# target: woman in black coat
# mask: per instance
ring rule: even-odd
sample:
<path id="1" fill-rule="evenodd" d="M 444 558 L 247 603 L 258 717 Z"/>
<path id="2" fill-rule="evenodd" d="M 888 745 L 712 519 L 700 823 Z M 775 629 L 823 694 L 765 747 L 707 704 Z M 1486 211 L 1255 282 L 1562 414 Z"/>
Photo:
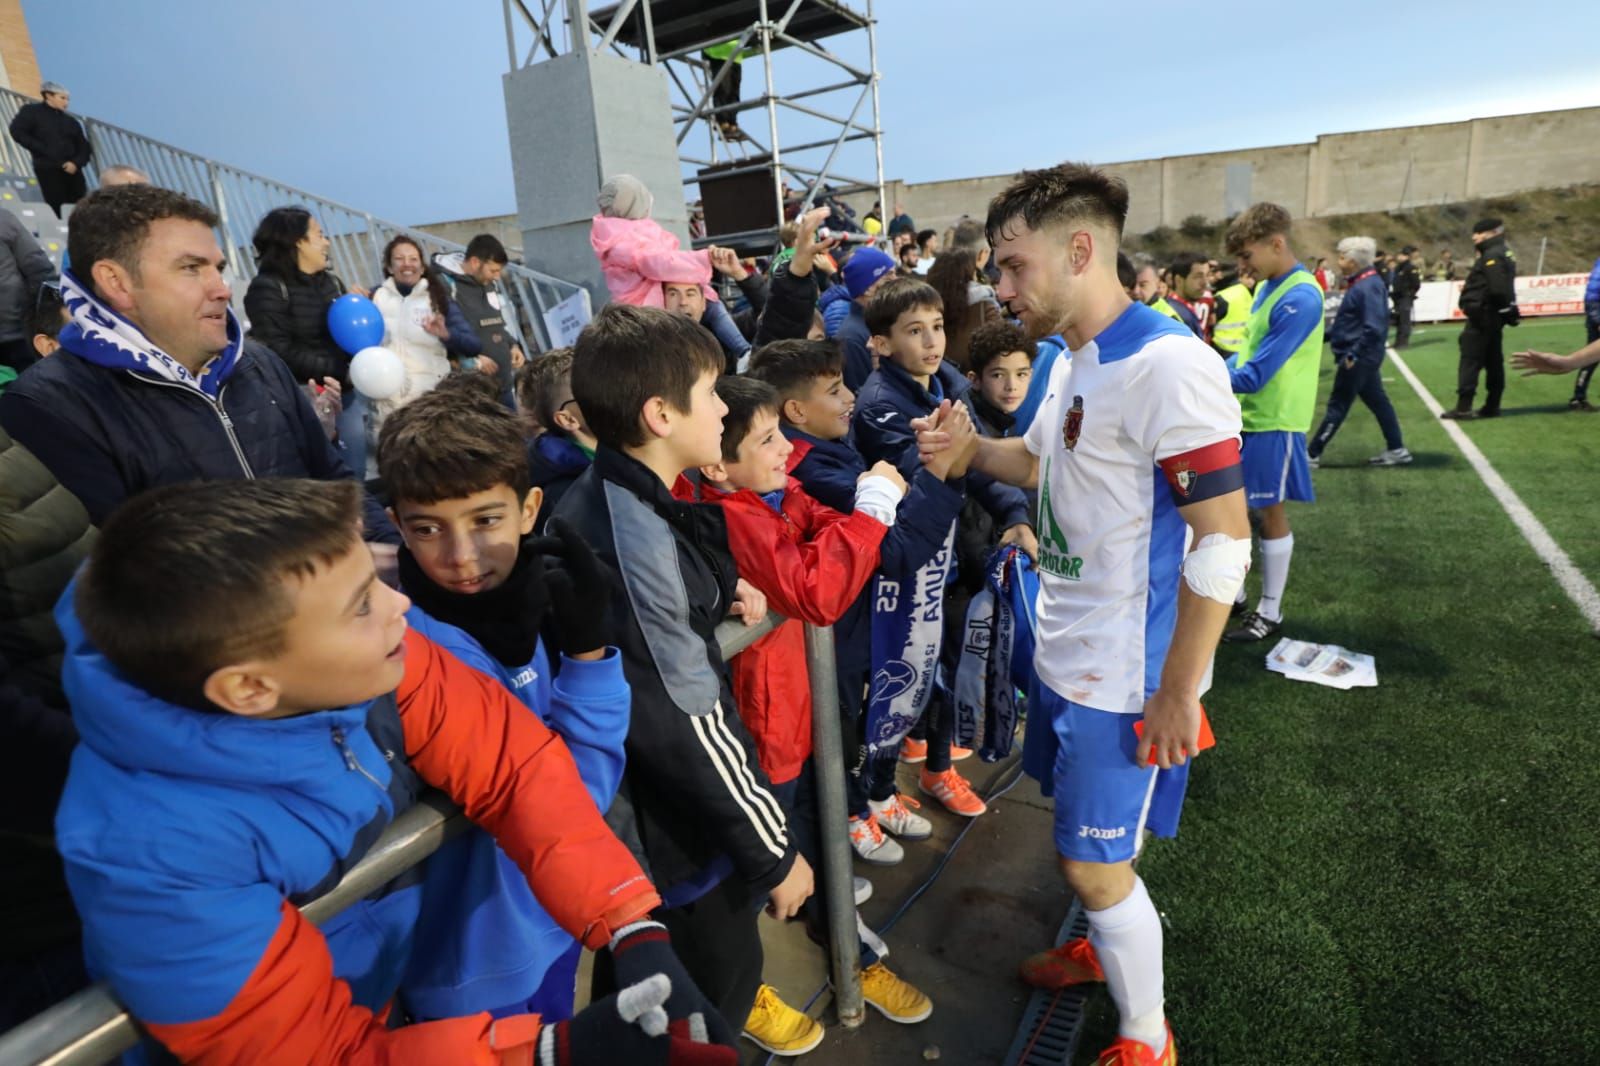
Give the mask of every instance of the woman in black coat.
<path id="1" fill-rule="evenodd" d="M 349 377 L 350 356 L 336 344 L 327 326 L 328 306 L 347 290 L 343 283 L 329 268 L 329 241 L 315 218 L 303 208 L 285 207 L 272 210 L 260 222 L 253 236 L 259 271 L 248 287 L 244 301 L 252 338 L 267 346 L 284 361 L 298 381 L 322 384 L 327 377 L 339 382 L 345 396 L 351 395 Z"/>

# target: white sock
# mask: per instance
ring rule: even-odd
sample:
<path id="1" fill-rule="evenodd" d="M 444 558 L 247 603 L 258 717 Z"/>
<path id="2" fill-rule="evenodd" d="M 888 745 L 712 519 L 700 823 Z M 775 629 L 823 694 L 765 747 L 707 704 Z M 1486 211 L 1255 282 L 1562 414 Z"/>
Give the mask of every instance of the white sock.
<path id="1" fill-rule="evenodd" d="M 1262 594 L 1258 608 L 1259 614 L 1274 622 L 1282 621 L 1282 601 L 1288 576 L 1294 543 L 1294 537 L 1292 533 L 1281 538 L 1261 540 L 1262 569 Z"/>
<path id="2" fill-rule="evenodd" d="M 1104 910 L 1086 912 L 1090 924 L 1089 937 L 1105 974 L 1108 991 L 1119 1012 L 1119 1035 L 1146 1043 L 1158 1056 L 1167 1048 L 1164 1009 L 1163 934 L 1159 916 L 1141 879 L 1136 877 L 1132 891 L 1126 899 Z"/>

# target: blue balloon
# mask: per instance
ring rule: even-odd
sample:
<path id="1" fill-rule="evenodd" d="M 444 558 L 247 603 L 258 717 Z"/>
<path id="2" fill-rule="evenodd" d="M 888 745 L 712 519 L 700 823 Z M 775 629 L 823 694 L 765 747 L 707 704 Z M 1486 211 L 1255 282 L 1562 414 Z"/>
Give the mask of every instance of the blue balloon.
<path id="1" fill-rule="evenodd" d="M 334 300 L 327 311 L 327 324 L 334 341 L 349 354 L 353 355 L 367 348 L 381 344 L 386 329 L 380 311 L 369 298 L 353 293 L 347 293 Z"/>

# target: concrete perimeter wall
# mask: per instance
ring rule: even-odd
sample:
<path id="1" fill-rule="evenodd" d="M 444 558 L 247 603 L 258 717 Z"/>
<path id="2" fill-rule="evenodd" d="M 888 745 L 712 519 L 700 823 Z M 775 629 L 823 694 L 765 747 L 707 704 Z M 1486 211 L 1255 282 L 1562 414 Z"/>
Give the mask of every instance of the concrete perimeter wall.
<path id="1" fill-rule="evenodd" d="M 1324 135 L 1309 143 L 1104 164 L 1130 184 L 1129 232 L 1144 233 L 1161 226 L 1176 227 L 1192 215 L 1212 221 L 1228 218 L 1250 202 L 1268 200 L 1282 204 L 1297 218 L 1370 211 L 1387 211 L 1600 181 L 1600 106 L 1443 124 Z M 917 184 L 891 181 L 886 194 L 910 213 L 920 227 L 942 230 L 965 214 L 982 217 L 991 198 L 1010 180 L 1010 174 Z M 871 196 L 852 198 L 859 210 L 870 205 Z"/>

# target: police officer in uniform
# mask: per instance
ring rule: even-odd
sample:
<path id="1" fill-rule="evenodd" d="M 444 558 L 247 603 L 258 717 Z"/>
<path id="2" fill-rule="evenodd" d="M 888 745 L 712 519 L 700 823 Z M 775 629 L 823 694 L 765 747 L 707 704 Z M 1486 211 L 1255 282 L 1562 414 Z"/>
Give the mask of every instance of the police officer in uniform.
<path id="1" fill-rule="evenodd" d="M 1412 309 L 1421 285 L 1421 277 L 1413 257 L 1416 251 L 1415 246 L 1407 245 L 1401 249 L 1396 263 L 1390 288 L 1395 322 L 1395 334 L 1394 347 L 1399 350 L 1408 347 L 1412 326 Z"/>
<path id="2" fill-rule="evenodd" d="M 1485 218 L 1474 226 L 1472 236 L 1477 255 L 1460 292 L 1459 307 L 1467 322 L 1458 339 L 1460 352 L 1457 407 L 1442 414 L 1445 419 L 1466 420 L 1499 416 L 1505 380 L 1502 340 L 1504 326 L 1515 326 L 1521 321 L 1514 290 L 1515 262 L 1505 242 L 1503 223 L 1497 218 Z M 1480 371 L 1485 371 L 1485 405 L 1475 412 L 1472 406 Z"/>

